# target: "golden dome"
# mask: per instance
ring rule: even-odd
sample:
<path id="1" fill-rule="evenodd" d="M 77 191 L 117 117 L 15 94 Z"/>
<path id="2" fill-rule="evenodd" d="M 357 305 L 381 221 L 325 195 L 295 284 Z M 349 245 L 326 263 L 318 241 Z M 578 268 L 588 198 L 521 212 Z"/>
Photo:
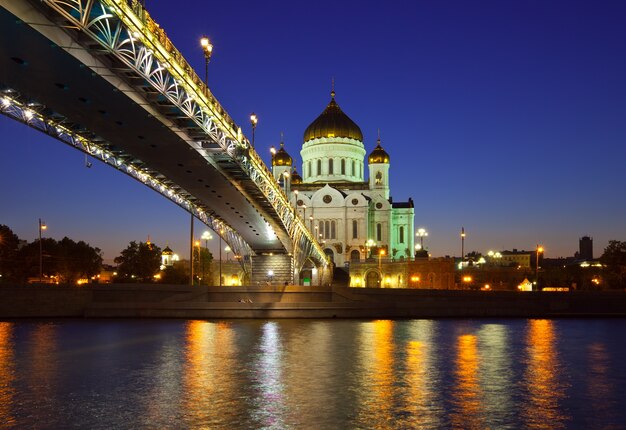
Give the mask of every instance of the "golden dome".
<path id="1" fill-rule="evenodd" d="M 292 159 L 290 155 L 285 151 L 283 142 L 281 142 L 279 150 L 276 153 L 272 158 L 272 166 L 292 166 Z"/>
<path id="2" fill-rule="evenodd" d="M 295 168 L 293 172 L 291 175 L 291 183 L 294 184 L 301 184 L 302 182 L 302 178 L 298 173 L 296 169 Z"/>
<path id="3" fill-rule="evenodd" d="M 385 164 L 389 163 L 390 158 L 388 154 L 382 147 L 380 144 L 380 139 L 378 139 L 376 148 L 369 154 L 368 161 L 371 164 Z"/>
<path id="4" fill-rule="evenodd" d="M 326 138 L 339 137 L 355 139 L 362 142 L 363 138 L 361 130 L 339 107 L 335 100 L 335 92 L 331 91 L 331 101 L 325 109 L 307 128 L 304 133 L 304 142 L 318 138 Z"/>

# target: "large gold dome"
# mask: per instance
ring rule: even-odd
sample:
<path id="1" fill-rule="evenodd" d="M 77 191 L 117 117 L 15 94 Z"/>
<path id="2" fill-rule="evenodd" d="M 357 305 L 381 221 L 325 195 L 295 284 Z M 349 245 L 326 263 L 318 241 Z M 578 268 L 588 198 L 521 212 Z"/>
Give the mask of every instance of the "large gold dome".
<path id="1" fill-rule="evenodd" d="M 361 130 L 340 108 L 335 99 L 335 94 L 333 90 L 331 93 L 331 101 L 325 109 L 307 128 L 304 133 L 304 142 L 318 138 L 326 138 L 339 137 L 355 139 L 362 142 L 363 138 Z"/>

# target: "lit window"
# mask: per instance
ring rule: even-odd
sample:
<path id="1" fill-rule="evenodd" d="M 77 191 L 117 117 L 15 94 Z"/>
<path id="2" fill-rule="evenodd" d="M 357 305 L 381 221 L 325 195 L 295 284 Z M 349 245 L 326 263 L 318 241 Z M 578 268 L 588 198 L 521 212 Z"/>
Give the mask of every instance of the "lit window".
<path id="1" fill-rule="evenodd" d="M 382 183 L 382 173 L 378 171 L 375 177 L 375 184 L 377 185 L 381 185 Z"/>

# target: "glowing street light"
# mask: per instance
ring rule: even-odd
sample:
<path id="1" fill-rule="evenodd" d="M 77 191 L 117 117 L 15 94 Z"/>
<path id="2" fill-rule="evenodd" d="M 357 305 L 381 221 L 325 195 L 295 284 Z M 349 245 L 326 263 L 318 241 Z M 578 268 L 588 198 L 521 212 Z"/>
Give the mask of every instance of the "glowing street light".
<path id="1" fill-rule="evenodd" d="M 387 254 L 386 253 L 385 249 L 380 249 L 379 252 L 379 270 L 381 278 L 382 278 L 382 257 Z"/>
<path id="2" fill-rule="evenodd" d="M 256 114 L 253 112 L 250 116 L 250 121 L 252 128 L 252 140 L 251 144 L 253 148 L 254 147 L 255 141 L 255 130 L 258 122 L 258 118 Z"/>
<path id="3" fill-rule="evenodd" d="M 39 276 L 39 280 L 40 284 L 42 282 L 43 272 L 43 258 L 42 237 L 42 231 L 47 229 L 47 225 L 39 218 L 39 226 L 38 230 L 39 234 L 39 244 L 40 256 L 39 260 L 40 266 Z"/>
<path id="4" fill-rule="evenodd" d="M 466 234 L 465 235 L 464 227 L 462 227 L 461 232 L 462 251 L 461 256 L 461 261 L 465 260 L 464 259 L 464 241 Z"/>
<path id="5" fill-rule="evenodd" d="M 544 247 L 538 244 L 537 243 L 536 250 L 536 281 L 538 284 L 538 278 L 539 260 L 539 254 L 544 252 Z"/>
<path id="6" fill-rule="evenodd" d="M 202 48 L 205 58 L 205 84 L 208 89 L 208 66 L 211 56 L 212 56 L 213 46 L 207 36 L 203 36 L 200 40 L 200 44 Z"/>
<path id="7" fill-rule="evenodd" d="M 224 249 L 224 250 L 226 253 L 227 257 L 227 261 L 229 261 L 229 253 L 231 252 L 231 248 L 228 246 L 227 245 Z"/>
<path id="8" fill-rule="evenodd" d="M 201 239 L 205 240 L 205 247 L 206 255 L 208 255 L 208 240 L 211 240 L 213 237 L 209 231 L 205 230 L 202 235 Z M 202 261 L 202 278 L 206 280 L 205 271 L 205 262 L 204 264 L 205 259 L 201 259 Z"/>
<path id="9" fill-rule="evenodd" d="M 270 285 L 271 285 L 273 278 L 274 274 L 273 270 L 268 270 L 267 274 Z"/>
<path id="10" fill-rule="evenodd" d="M 424 237 L 428 236 L 428 232 L 423 228 L 419 228 L 416 233 L 416 237 L 419 237 L 420 239 L 420 243 L 422 249 L 423 247 L 423 241 Z"/>
<path id="11" fill-rule="evenodd" d="M 375 243 L 372 239 L 368 239 L 366 243 L 367 253 L 366 258 L 370 258 L 371 256 L 371 249 L 375 244 Z"/>

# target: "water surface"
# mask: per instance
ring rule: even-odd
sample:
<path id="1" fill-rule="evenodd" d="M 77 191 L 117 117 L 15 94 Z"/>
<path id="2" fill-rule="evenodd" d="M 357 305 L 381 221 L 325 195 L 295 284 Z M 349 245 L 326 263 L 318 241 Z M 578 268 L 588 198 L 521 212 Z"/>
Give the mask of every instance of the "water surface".
<path id="1" fill-rule="evenodd" d="M 467 320 L 269 320 L 192 321 L 176 320 L 57 320 L 0 322 L 0 425 L 4 428 L 240 428 L 295 429 L 360 428 L 375 429 L 398 428 L 505 428 L 625 428 L 626 371 L 623 362 L 626 352 L 626 319 L 509 320 Z"/>

